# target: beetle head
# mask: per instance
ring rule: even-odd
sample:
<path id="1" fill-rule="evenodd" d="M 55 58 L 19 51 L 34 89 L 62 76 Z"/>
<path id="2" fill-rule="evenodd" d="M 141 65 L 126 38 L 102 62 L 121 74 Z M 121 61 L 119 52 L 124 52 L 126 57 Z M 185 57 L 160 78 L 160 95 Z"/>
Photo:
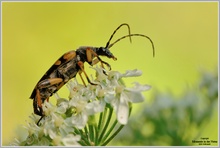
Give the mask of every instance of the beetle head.
<path id="1" fill-rule="evenodd" d="M 113 60 L 117 60 L 117 58 L 111 53 L 109 49 L 104 47 L 99 47 L 101 48 L 97 48 L 96 53 L 99 55 L 103 56 L 107 56 L 108 58 L 112 58 Z"/>

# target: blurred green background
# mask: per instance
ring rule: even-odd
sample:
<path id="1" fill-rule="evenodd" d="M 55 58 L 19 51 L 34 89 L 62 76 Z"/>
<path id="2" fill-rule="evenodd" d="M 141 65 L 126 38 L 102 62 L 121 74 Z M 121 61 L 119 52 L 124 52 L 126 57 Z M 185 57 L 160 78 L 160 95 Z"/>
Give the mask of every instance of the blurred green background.
<path id="1" fill-rule="evenodd" d="M 143 71 L 143 75 L 139 78 L 127 79 L 126 84 L 136 81 L 146 84 L 152 85 L 152 89 L 144 94 L 146 97 L 145 103 L 155 100 L 153 96 L 155 92 L 161 92 L 163 93 L 172 92 L 172 98 L 178 99 L 186 89 L 192 89 L 200 77 L 200 70 L 215 71 L 218 64 L 218 2 L 90 2 L 3 2 L 2 5 L 2 111 L 2 139 L 3 145 L 7 145 L 16 135 L 19 125 L 23 125 L 33 111 L 32 104 L 32 100 L 28 99 L 35 85 L 41 77 L 47 70 L 61 55 L 69 50 L 76 49 L 80 46 L 104 46 L 112 33 L 121 23 L 128 23 L 131 28 L 131 33 L 139 33 L 147 35 L 153 40 L 156 50 L 156 57 L 152 58 L 152 50 L 150 42 L 144 38 L 136 37 L 132 37 L 132 45 L 128 40 L 122 40 L 110 49 L 118 59 L 116 62 L 109 59 L 103 58 L 106 61 L 111 64 L 113 70 L 117 70 L 123 72 L 129 69 L 139 69 Z M 208 124 L 200 136 L 208 137 L 213 140 L 218 140 L 218 109 L 215 109 L 212 118 L 207 119 Z M 127 28 L 125 27 L 118 31 L 113 40 L 127 34 Z M 64 86 L 59 92 L 59 96 L 66 97 L 67 90 Z M 137 109 L 140 105 L 135 105 L 132 116 L 136 116 L 135 112 L 140 113 Z M 121 145 L 125 143 L 114 142 L 110 145 Z M 85 64 L 86 70 L 91 73 L 88 64 Z M 147 123 L 142 125 L 144 128 L 149 126 Z M 158 143 L 158 145 L 166 145 L 167 143 Z M 124 140 L 126 140 L 126 135 L 123 136 Z M 131 145 L 139 145 L 134 143 Z"/>

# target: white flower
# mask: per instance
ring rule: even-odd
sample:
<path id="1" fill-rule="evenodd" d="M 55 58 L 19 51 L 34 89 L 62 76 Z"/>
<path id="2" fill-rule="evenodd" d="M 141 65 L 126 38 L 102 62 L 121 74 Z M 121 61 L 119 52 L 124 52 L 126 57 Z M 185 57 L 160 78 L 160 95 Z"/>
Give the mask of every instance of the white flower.
<path id="1" fill-rule="evenodd" d="M 53 145 L 59 146 L 60 144 L 61 146 L 61 141 L 62 137 L 61 136 L 56 134 L 53 130 L 50 129 L 49 131 L 49 135 L 52 140 Z"/>
<path id="2" fill-rule="evenodd" d="M 136 82 L 134 87 L 132 88 L 126 88 L 123 84 L 121 79 L 124 77 L 128 77 L 139 76 L 143 73 L 141 71 L 134 69 L 136 70 L 128 70 L 123 74 L 120 73 L 116 71 L 111 71 L 108 73 L 108 77 L 106 77 L 105 83 L 101 83 L 101 86 L 106 90 L 105 92 L 105 96 L 104 98 L 106 102 L 111 104 L 116 112 L 117 116 L 117 120 L 122 124 L 127 124 L 128 119 L 129 115 L 129 103 L 134 103 L 143 102 L 144 100 L 144 96 L 142 95 L 142 91 L 145 91 L 150 89 L 150 86 L 148 85 L 142 85 Z M 103 71 L 101 69 L 97 67 L 93 69 L 95 69 L 97 73 L 97 78 L 99 78 L 99 73 L 103 78 Z"/>
<path id="3" fill-rule="evenodd" d="M 78 141 L 82 138 L 78 135 L 75 136 L 71 134 L 65 135 L 67 136 L 62 137 L 54 132 L 55 131 L 50 130 L 49 133 L 49 135 L 52 140 L 53 145 L 58 146 L 64 145 L 65 146 L 80 146 L 80 144 L 76 141 Z"/>
<path id="4" fill-rule="evenodd" d="M 58 98 L 57 101 L 57 105 L 56 103 L 57 107 L 57 111 L 55 111 L 61 114 L 64 114 L 67 110 L 69 106 L 69 103 L 67 99 L 62 98 Z"/>
<path id="5" fill-rule="evenodd" d="M 88 120 L 88 116 L 91 115 L 93 115 L 104 110 L 104 106 L 102 101 L 97 100 L 89 102 L 90 98 L 86 97 L 78 96 L 73 96 L 75 97 L 71 98 L 70 103 L 69 102 L 70 107 L 74 109 L 74 113 L 71 118 L 72 120 L 72 124 L 78 128 L 80 129 L 84 128 Z"/>
<path id="6" fill-rule="evenodd" d="M 56 111 L 57 107 L 46 101 L 42 104 L 42 107 L 45 115 L 46 116 L 50 115 L 51 113 Z"/>
<path id="7" fill-rule="evenodd" d="M 129 115 L 129 103 L 136 103 L 144 101 L 144 97 L 141 92 L 150 89 L 150 86 L 146 85 L 141 85 L 138 83 L 134 83 L 136 84 L 135 87 L 131 88 L 125 88 L 124 86 L 120 85 L 116 86 L 115 89 L 115 93 L 113 92 L 109 92 L 106 96 L 106 101 L 112 105 L 116 112 L 117 116 L 117 120 L 122 124 L 127 124 L 128 119 Z"/>
<path id="8" fill-rule="evenodd" d="M 86 91 L 82 88 L 85 88 L 84 85 L 78 83 L 76 79 L 73 80 L 75 81 L 70 80 L 67 84 L 66 86 L 67 86 L 70 92 L 69 97 L 70 99 L 74 97 L 75 96 L 79 95 L 83 95 L 85 92 Z"/>
<path id="9" fill-rule="evenodd" d="M 76 127 L 80 129 L 84 128 L 87 122 L 88 118 L 88 116 L 85 110 L 86 105 L 88 104 L 88 100 L 85 100 L 83 97 L 79 96 L 75 96 L 73 99 L 72 97 L 69 103 L 71 109 L 72 107 L 72 111 L 73 113 L 71 119 L 71 123 Z"/>

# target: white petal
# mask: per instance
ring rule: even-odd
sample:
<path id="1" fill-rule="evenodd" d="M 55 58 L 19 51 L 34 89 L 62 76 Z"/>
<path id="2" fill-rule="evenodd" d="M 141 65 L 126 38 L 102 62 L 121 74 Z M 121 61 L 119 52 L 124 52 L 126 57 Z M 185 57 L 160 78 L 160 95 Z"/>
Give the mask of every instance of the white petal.
<path id="1" fill-rule="evenodd" d="M 68 100 L 64 99 L 61 99 L 61 98 L 57 100 L 57 112 L 61 114 L 65 113 L 68 107 Z"/>
<path id="2" fill-rule="evenodd" d="M 144 96 L 138 91 L 128 91 L 126 92 L 127 91 L 123 92 L 128 96 L 130 102 L 135 103 L 143 102 L 144 100 Z"/>
<path id="3" fill-rule="evenodd" d="M 141 91 L 145 91 L 150 89 L 152 87 L 149 85 L 142 85 L 137 82 L 132 83 L 136 85 L 132 88 L 127 88 L 127 90 L 131 90 L 132 92 L 132 90 Z"/>
<path id="4" fill-rule="evenodd" d="M 80 113 L 80 114 L 75 115 L 77 116 L 72 116 L 72 124 L 74 124 L 77 128 L 81 129 L 84 128 L 88 120 L 88 116 L 84 113 Z"/>
<path id="5" fill-rule="evenodd" d="M 78 135 L 75 136 L 71 134 L 67 135 L 64 139 L 63 137 L 62 141 L 65 146 L 81 146 L 76 142 L 80 140 L 80 136 Z"/>
<path id="6" fill-rule="evenodd" d="M 128 97 L 130 102 L 135 103 L 142 102 L 144 101 L 144 97 L 141 92 L 144 91 L 148 90 L 152 87 L 148 85 L 142 85 L 136 82 L 135 85 L 135 87 L 131 88 L 125 88 L 124 94 L 125 92 Z"/>
<path id="7" fill-rule="evenodd" d="M 95 109 L 96 113 L 101 112 L 103 112 L 106 104 L 107 103 L 103 100 L 105 99 L 100 99 L 102 100 L 96 102 L 100 103 L 97 105 L 99 106 L 95 108 L 97 109 Z"/>
<path id="8" fill-rule="evenodd" d="M 87 115 L 93 115 L 99 112 L 102 112 L 104 110 L 105 106 L 105 102 L 104 101 L 100 102 L 102 101 L 94 101 L 92 102 L 87 104 L 85 108 L 87 113 Z"/>
<path id="9" fill-rule="evenodd" d="M 111 81 L 114 80 L 118 80 L 120 78 L 122 74 L 117 71 L 110 71 L 108 75 L 108 79 Z"/>
<path id="10" fill-rule="evenodd" d="M 131 77 L 136 76 L 134 77 L 142 75 L 142 71 L 135 69 L 133 70 L 127 70 L 126 73 L 122 74 L 123 77 Z"/>
<path id="11" fill-rule="evenodd" d="M 120 123 L 124 125 L 127 124 L 128 120 L 129 112 L 129 106 L 127 101 L 125 100 L 127 100 L 127 96 L 123 93 L 122 92 L 120 99 L 117 110 L 117 119 L 119 122 Z"/>
<path id="12" fill-rule="evenodd" d="M 113 91 L 108 90 L 110 91 L 106 92 L 105 97 L 104 95 L 104 99 L 107 103 L 111 103 L 112 101 L 115 97 L 115 91 L 111 90 Z"/>
<path id="13" fill-rule="evenodd" d="M 50 137 L 52 139 L 53 139 L 57 136 L 56 135 L 50 128 L 48 132 Z"/>

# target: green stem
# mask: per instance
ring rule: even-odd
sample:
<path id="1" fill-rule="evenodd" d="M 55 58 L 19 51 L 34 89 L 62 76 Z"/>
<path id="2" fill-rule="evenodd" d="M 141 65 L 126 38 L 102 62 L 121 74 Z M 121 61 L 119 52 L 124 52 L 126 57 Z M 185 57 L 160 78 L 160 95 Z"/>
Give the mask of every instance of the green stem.
<path id="1" fill-rule="evenodd" d="M 93 125 L 89 125 L 89 132 L 90 142 L 92 142 L 93 144 L 94 140 L 94 132 Z"/>
<path id="2" fill-rule="evenodd" d="M 116 133 L 112 134 L 113 135 L 100 146 L 105 146 L 118 134 L 124 126 L 125 125 L 121 125 L 115 132 Z"/>
<path id="3" fill-rule="evenodd" d="M 82 135 L 81 134 L 81 138 L 80 143 L 81 141 L 84 145 L 85 146 L 90 146 L 91 145 L 87 138 L 86 138 Z"/>
<path id="4" fill-rule="evenodd" d="M 102 121 L 103 113 L 104 111 L 100 113 L 99 117 L 98 130 L 100 130 Z"/>
<path id="5" fill-rule="evenodd" d="M 99 137 L 99 140 L 98 140 L 100 144 L 102 141 L 102 139 L 107 129 L 110 122 L 113 111 L 113 108 L 109 108 L 109 115 L 103 130 L 102 131 Z"/>
<path id="6" fill-rule="evenodd" d="M 96 141 L 96 145 L 99 145 L 100 142 L 99 141 L 100 132 L 102 131 L 106 118 L 107 110 L 107 108 L 104 109 L 104 110 L 100 115 L 98 127 Z"/>
<path id="7" fill-rule="evenodd" d="M 106 138 L 110 135 L 111 131 L 113 131 L 114 128 L 118 122 L 117 120 L 117 118 L 111 127 L 108 132 L 105 136 L 102 141 L 106 141 L 100 146 L 105 146 L 119 133 L 124 126 L 125 125 L 121 125 L 115 132 L 116 133 L 113 133 L 111 137 L 108 139 Z M 129 118 L 132 110 L 132 106 L 130 106 L 129 111 Z"/>
<path id="8" fill-rule="evenodd" d="M 116 119 L 109 130 L 108 131 L 102 140 L 103 141 L 105 141 L 111 133 L 118 122 L 117 123 L 117 119 Z"/>
<path id="9" fill-rule="evenodd" d="M 79 134 L 80 134 L 79 130 L 78 129 L 74 127 L 74 133 Z"/>
<path id="10" fill-rule="evenodd" d="M 98 127 L 96 123 L 94 127 L 95 129 L 95 146 L 97 146 L 98 142 L 99 132 L 98 131 Z"/>
<path id="11" fill-rule="evenodd" d="M 101 112 L 99 117 L 98 130 L 100 130 L 101 126 L 101 124 L 103 116 L 103 112 Z"/>
<path id="12" fill-rule="evenodd" d="M 89 139 L 88 134 L 89 136 L 89 132 L 86 125 L 84 128 L 86 138 Z"/>
<path id="13" fill-rule="evenodd" d="M 82 140 L 77 142 L 82 146 L 87 146 L 87 144 L 83 141 Z"/>
<path id="14" fill-rule="evenodd" d="M 88 139 L 85 135 L 83 131 L 76 128 L 74 128 L 74 132 L 79 135 L 83 138 L 86 139 Z"/>
<path id="15" fill-rule="evenodd" d="M 83 131 L 76 128 L 75 129 L 76 133 L 80 133 L 78 134 L 82 137 L 81 138 L 80 142 L 81 140 L 84 144 L 89 145 L 90 145 L 90 142 L 87 140 L 89 140 L 87 134 L 83 134 L 85 133 Z"/>
<path id="16" fill-rule="evenodd" d="M 86 146 L 90 146 L 91 145 L 89 141 L 87 141 L 89 140 L 83 137 L 82 136 L 80 141 L 84 142 L 86 145 Z"/>
<path id="17" fill-rule="evenodd" d="M 102 116 L 102 118 L 99 123 L 99 127 L 98 125 L 99 128 L 99 132 L 100 131 L 102 130 L 106 119 L 107 109 L 106 107 Z M 101 116 L 101 115 L 100 114 L 100 116 Z"/>

